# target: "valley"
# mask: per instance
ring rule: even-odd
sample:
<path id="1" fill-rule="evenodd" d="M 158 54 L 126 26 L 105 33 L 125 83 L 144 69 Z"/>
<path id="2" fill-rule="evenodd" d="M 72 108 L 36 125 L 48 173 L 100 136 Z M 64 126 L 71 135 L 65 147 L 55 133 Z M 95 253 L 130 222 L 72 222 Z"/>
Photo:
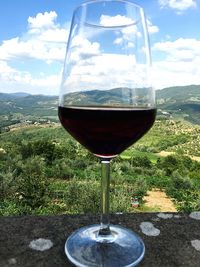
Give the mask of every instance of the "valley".
<path id="1" fill-rule="evenodd" d="M 73 139 L 60 125 L 57 118 L 57 97 L 37 96 L 20 94 L 12 96 L 6 94 L 0 94 L 0 130 L 0 196 L 1 200 L 0 209 L 0 215 L 43 214 L 88 213 L 100 213 L 100 183 L 99 179 L 100 173 L 99 160 Z M 182 89 L 183 95 L 178 94 L 175 88 L 173 97 L 169 97 L 172 89 L 164 89 L 162 93 L 158 91 L 158 114 L 155 124 L 146 135 L 111 162 L 111 212 L 131 212 L 168 211 L 158 204 L 161 197 L 165 203 L 175 210 L 188 212 L 200 210 L 200 141 L 199 108 L 199 87 L 190 90 Z M 195 102 L 195 111 L 185 109 L 191 101 Z M 177 109 L 181 104 L 183 108 L 177 114 Z"/>

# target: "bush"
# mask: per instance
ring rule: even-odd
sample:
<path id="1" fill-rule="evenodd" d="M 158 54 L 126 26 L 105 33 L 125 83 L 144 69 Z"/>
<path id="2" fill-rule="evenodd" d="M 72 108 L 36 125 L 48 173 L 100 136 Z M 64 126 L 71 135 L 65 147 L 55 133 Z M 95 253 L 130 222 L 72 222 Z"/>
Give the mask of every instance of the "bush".
<path id="1" fill-rule="evenodd" d="M 71 213 L 99 213 L 100 211 L 100 187 L 99 183 L 91 182 L 82 182 L 74 180 L 73 180 L 68 183 L 68 185 L 67 190 L 65 194 L 65 202 L 67 207 L 67 211 Z"/>
<path id="2" fill-rule="evenodd" d="M 174 171 L 172 174 L 172 186 L 177 189 L 192 189 L 193 185 L 192 186 L 192 181 L 187 177 L 185 177 L 185 178 L 180 175 L 178 171 Z"/>
<path id="3" fill-rule="evenodd" d="M 49 188 L 49 183 L 46 177 L 45 176 L 45 171 L 44 173 L 45 168 L 44 163 L 41 158 L 37 156 L 38 157 L 33 157 L 28 159 L 24 164 L 22 168 L 22 172 L 19 177 L 18 194 L 18 199 L 19 203 L 23 206 L 26 206 L 28 210 L 31 209 L 31 210 L 39 207 L 43 205 L 45 205 L 48 200 Z"/>
<path id="4" fill-rule="evenodd" d="M 133 193 L 136 197 L 137 195 L 138 200 L 141 202 L 146 193 L 148 188 L 147 185 L 146 180 L 143 178 L 138 178 L 134 184 L 133 185 Z"/>
<path id="5" fill-rule="evenodd" d="M 131 204 L 131 199 L 133 195 L 133 191 L 131 189 L 127 189 L 127 186 L 119 186 L 112 189 L 111 188 L 110 199 L 110 211 L 111 213 L 126 212 L 131 212 L 132 209 Z"/>
<path id="6" fill-rule="evenodd" d="M 21 214 L 21 210 L 19 205 L 17 205 L 17 203 L 13 200 L 4 199 L 4 200 L 0 202 L 0 216 L 4 216 L 17 215 Z"/>
<path id="7" fill-rule="evenodd" d="M 125 212 L 129 212 L 133 209 L 129 208 L 131 207 L 130 203 L 132 198 L 137 198 L 137 199 L 141 205 L 143 198 L 146 194 L 148 187 L 145 179 L 141 177 L 138 177 L 133 180 L 133 177 L 129 184 L 125 183 L 120 185 L 118 184 L 113 184 L 113 186 L 111 186 L 112 193 L 111 194 L 111 211 L 114 212 L 120 212 L 118 211 Z"/>
<path id="8" fill-rule="evenodd" d="M 22 142 L 20 147 L 20 151 L 23 159 L 26 159 L 33 156 L 42 156 L 47 164 L 50 165 L 51 165 L 53 161 L 57 158 L 59 158 L 62 156 L 62 152 L 61 148 L 57 147 L 55 143 L 51 141 L 43 139 L 44 140 L 39 140 L 31 142 Z"/>
<path id="9" fill-rule="evenodd" d="M 13 192 L 13 185 L 12 187 L 14 180 L 13 173 L 11 172 L 4 172 L 0 173 L 0 200 L 4 200 L 4 199 L 9 197 Z"/>
<path id="10" fill-rule="evenodd" d="M 158 170 L 155 174 L 155 175 L 147 177 L 146 180 L 147 183 L 149 188 L 159 188 L 164 189 L 168 188 L 171 184 L 171 177 L 167 176 L 166 176 L 161 172 L 163 171 Z"/>
<path id="11" fill-rule="evenodd" d="M 53 162 L 55 163 L 51 166 L 47 165 L 45 170 L 47 177 L 52 178 L 56 178 L 68 180 L 74 177 L 74 172 L 70 165 L 71 165 L 70 161 L 65 159 L 57 159 Z"/>
<path id="12" fill-rule="evenodd" d="M 152 168 L 152 164 L 148 157 L 146 156 L 142 157 L 133 157 L 131 160 L 131 165 L 134 167 Z"/>
<path id="13" fill-rule="evenodd" d="M 18 177 L 21 172 L 21 162 L 17 155 L 14 159 L 9 156 L 6 156 L 6 161 L 0 161 L 0 165 L 1 169 L 0 174 L 0 200 L 4 200 L 8 198 L 12 198 L 15 196 L 17 188 L 18 182 Z"/>
<path id="14" fill-rule="evenodd" d="M 174 194 L 177 200 L 177 207 L 178 211 L 183 212 L 190 212 L 195 210 L 196 211 L 200 211 L 200 193 L 198 192 L 193 191 L 189 190 L 180 190 L 175 192 L 177 193 L 175 194 Z"/>

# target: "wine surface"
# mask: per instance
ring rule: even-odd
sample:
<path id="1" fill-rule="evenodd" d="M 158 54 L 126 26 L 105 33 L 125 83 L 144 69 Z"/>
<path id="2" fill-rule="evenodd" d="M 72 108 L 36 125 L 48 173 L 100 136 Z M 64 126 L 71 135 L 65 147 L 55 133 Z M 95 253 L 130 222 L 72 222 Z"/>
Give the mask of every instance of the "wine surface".
<path id="1" fill-rule="evenodd" d="M 71 107 L 59 107 L 58 112 L 59 118 L 61 123 L 66 130 L 80 143 L 93 153 L 102 157 L 112 157 L 119 154 L 138 140 L 149 130 L 155 121 L 156 109 L 150 108 L 127 109 L 125 108 L 100 108 L 96 107 L 86 108 L 69 106 Z"/>

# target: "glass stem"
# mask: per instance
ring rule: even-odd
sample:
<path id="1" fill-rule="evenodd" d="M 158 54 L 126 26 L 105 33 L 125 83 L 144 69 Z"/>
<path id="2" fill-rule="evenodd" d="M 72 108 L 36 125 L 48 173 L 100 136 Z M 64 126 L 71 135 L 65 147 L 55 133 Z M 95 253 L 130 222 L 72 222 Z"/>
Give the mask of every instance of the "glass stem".
<path id="1" fill-rule="evenodd" d="M 100 226 L 99 235 L 106 236 L 110 235 L 111 233 L 110 229 L 109 212 L 109 200 L 110 182 L 110 160 L 106 159 L 102 159 L 101 162 L 101 172 L 102 176 L 101 181 L 101 221 Z"/>

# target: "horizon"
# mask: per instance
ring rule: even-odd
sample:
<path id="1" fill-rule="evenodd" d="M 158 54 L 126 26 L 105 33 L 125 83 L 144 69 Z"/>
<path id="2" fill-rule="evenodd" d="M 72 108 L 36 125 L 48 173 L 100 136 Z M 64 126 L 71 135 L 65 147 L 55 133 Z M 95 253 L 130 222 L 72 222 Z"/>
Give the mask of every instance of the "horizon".
<path id="1" fill-rule="evenodd" d="M 19 94 L 17 95 L 22 94 L 26 94 L 27 96 L 29 95 L 34 96 L 43 95 L 41 96 L 55 97 L 59 97 L 59 94 L 51 95 L 39 93 L 30 93 L 23 91 L 18 91 L 9 93 L 5 92 L 1 92 L 0 90 L 0 94 L 5 94 L 12 95 L 12 94 L 14 95 Z M 155 90 L 155 92 L 161 91 L 167 89 L 165 90 L 173 88 L 191 87 L 195 86 L 200 87 L 200 84 L 189 84 L 191 85 L 176 86 L 172 86 L 159 89 Z M 113 88 L 110 90 L 114 89 L 116 88 Z M 99 89 L 94 89 L 97 90 Z"/>
<path id="2" fill-rule="evenodd" d="M 59 1 L 47 0 L 42 1 L 36 0 L 29 0 L 28 5 L 26 0 L 19 0 L 15 2 L 8 0 L 1 5 L 1 10 L 0 23 L 2 26 L 0 30 L 0 93 L 10 93 L 23 92 L 33 94 L 54 95 L 58 95 L 67 41 L 69 32 L 70 22 L 74 8 L 85 1 L 81 0 L 67 1 L 57 0 Z M 158 90 L 177 86 L 196 85 L 200 85 L 200 37 L 198 27 L 200 20 L 200 0 L 161 0 L 143 1 L 135 0 L 134 2 L 142 6 L 145 10 L 150 38 L 152 55 L 153 71 L 153 87 Z M 92 42 L 85 48 L 88 52 L 91 47 Z M 7 19 L 12 16 L 12 20 Z"/>

